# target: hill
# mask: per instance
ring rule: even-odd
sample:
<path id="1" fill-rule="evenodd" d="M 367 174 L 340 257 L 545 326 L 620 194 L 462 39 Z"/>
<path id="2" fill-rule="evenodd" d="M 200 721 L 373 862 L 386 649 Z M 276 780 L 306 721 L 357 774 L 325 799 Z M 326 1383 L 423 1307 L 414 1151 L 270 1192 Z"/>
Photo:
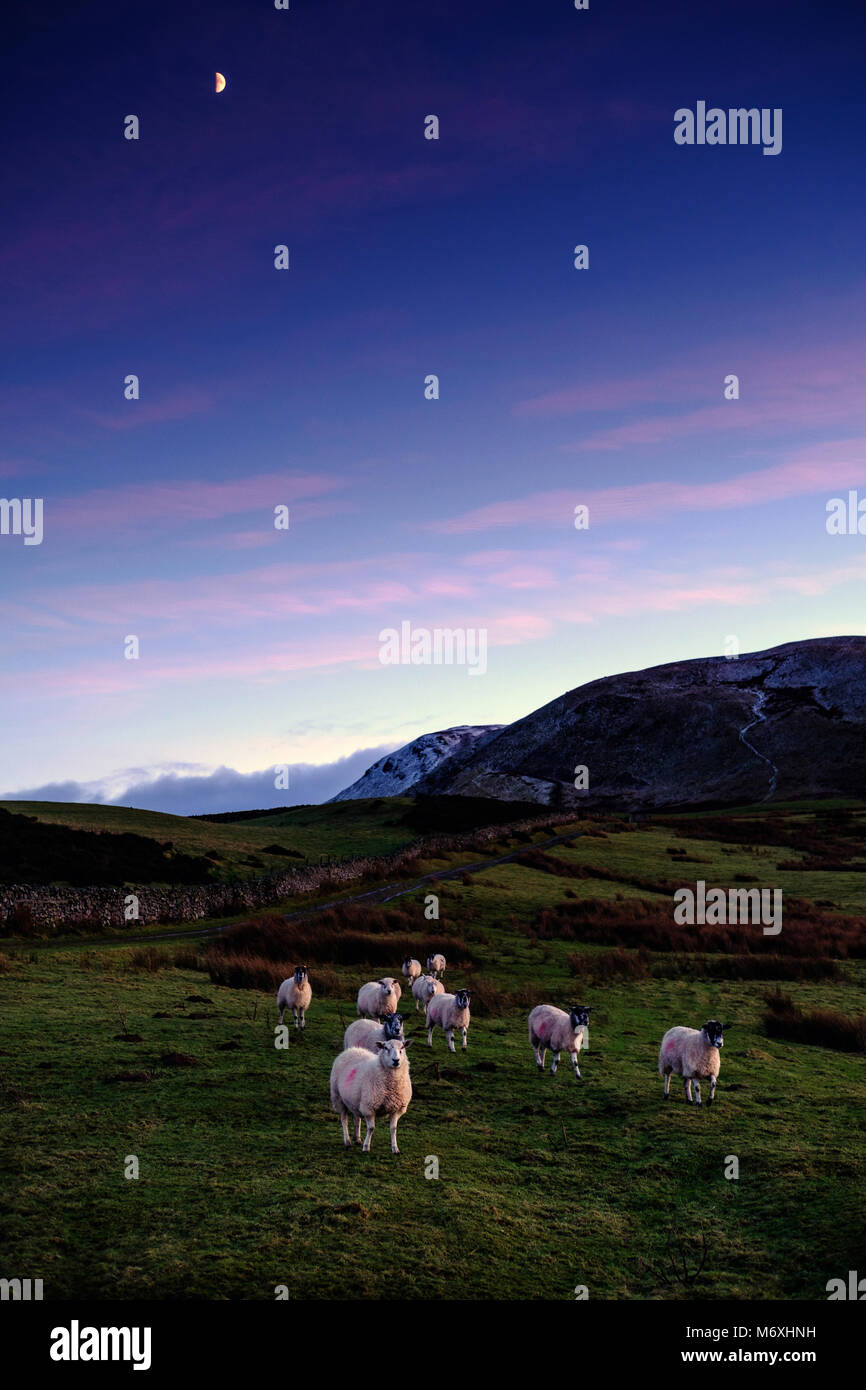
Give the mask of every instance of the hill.
<path id="1" fill-rule="evenodd" d="M 404 796 L 425 777 L 441 770 L 455 759 L 461 760 L 483 745 L 505 726 L 499 725 L 461 726 L 424 735 L 378 760 L 354 783 L 330 799 L 334 802 L 378 796 Z"/>
<path id="2" fill-rule="evenodd" d="M 448 761 L 415 784 L 413 793 L 517 799 L 546 805 L 636 808 L 720 806 L 801 798 L 861 796 L 866 786 L 866 636 L 818 638 L 729 659 L 717 657 L 683 661 L 600 679 L 568 692 L 504 729 L 458 760 Z M 586 767 L 587 790 L 575 790 L 575 768 Z"/>

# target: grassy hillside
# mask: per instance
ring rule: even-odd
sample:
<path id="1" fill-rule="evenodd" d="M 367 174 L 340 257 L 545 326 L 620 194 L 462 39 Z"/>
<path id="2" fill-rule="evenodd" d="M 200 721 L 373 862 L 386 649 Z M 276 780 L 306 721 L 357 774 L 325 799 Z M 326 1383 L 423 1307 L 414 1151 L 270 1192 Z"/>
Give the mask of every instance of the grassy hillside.
<path id="1" fill-rule="evenodd" d="M 212 946 L 101 947 L 12 953 L 0 982 L 5 1029 L 0 1071 L 4 1206 L 0 1232 L 8 1263 L 45 1279 L 47 1296 L 273 1299 L 275 1285 L 287 1284 L 291 1298 L 393 1297 L 395 1252 L 404 1271 L 398 1294 L 407 1298 L 572 1299 L 575 1285 L 587 1284 L 591 1298 L 824 1298 L 826 1282 L 861 1264 L 866 1218 L 852 1196 L 865 1176 L 858 1121 L 866 1099 L 864 1054 L 775 1036 L 764 996 L 780 987 L 802 1009 L 862 1013 L 866 975 L 862 875 L 841 869 L 789 874 L 801 901 L 806 887 L 845 910 L 845 953 L 834 960 L 792 954 L 795 929 L 765 946 L 748 926 L 728 953 L 702 953 L 701 928 L 690 928 L 683 949 L 650 951 L 603 944 L 622 924 L 639 924 L 668 901 L 661 880 L 728 882 L 739 872 L 776 885 L 778 854 L 699 838 L 682 840 L 671 827 L 582 824 L 574 844 L 438 884 L 440 922 L 424 920 L 424 887 L 390 908 L 348 908 L 299 924 L 256 918 L 242 945 L 222 937 Z M 360 983 L 398 965 L 409 942 L 442 946 L 453 962 L 445 981 L 475 990 L 469 1052 L 450 1056 L 440 1035 L 429 1052 L 411 1002 L 404 999 L 416 1096 L 399 1129 L 401 1156 L 389 1153 L 387 1126 L 379 1123 L 370 1156 L 343 1150 L 339 1125 L 328 1104 L 328 1074 Z M 712 1015 L 730 1021 L 715 1108 L 686 1107 L 679 1082 L 664 1104 L 656 1064 L 660 1035 L 675 1022 L 699 1025 Z M 527 1008 L 539 1000 L 592 1005 L 591 1040 L 576 1083 L 565 1060 L 556 1076 L 537 1074 L 526 1037 Z M 315 992 L 306 1034 L 275 1050 L 273 984 L 293 967 L 302 948 Z M 140 1178 L 122 1176 L 129 1155 L 139 1158 Z M 671 1254 L 685 1258 L 685 1280 L 672 1274 Z M 672 863 L 672 846 L 705 862 Z M 723 1176 L 731 1154 L 739 1159 L 739 1180 Z M 808 941 L 812 909 L 803 909 L 801 939 Z M 425 1179 L 432 1156 L 439 1162 L 439 1180 Z M 575 877 L 589 865 L 612 876 Z M 707 1263 L 692 1283 L 705 1241 Z M 491 845 L 489 857 L 520 844 Z"/>
<path id="2" fill-rule="evenodd" d="M 83 803 L 30 802 L 16 801 L 0 802 L 0 808 L 20 816 L 33 816 L 42 823 L 80 830 L 118 835 L 126 833 L 172 843 L 176 851 L 189 856 L 220 855 L 213 863 L 212 876 L 216 880 L 278 871 L 299 863 L 298 855 L 317 863 L 322 855 L 333 857 L 385 853 L 411 842 L 418 833 L 402 819 L 414 804 L 407 800 L 373 801 L 295 808 L 245 822 L 216 823 L 130 808 Z M 292 853 L 282 854 L 265 852 L 275 845 Z"/>

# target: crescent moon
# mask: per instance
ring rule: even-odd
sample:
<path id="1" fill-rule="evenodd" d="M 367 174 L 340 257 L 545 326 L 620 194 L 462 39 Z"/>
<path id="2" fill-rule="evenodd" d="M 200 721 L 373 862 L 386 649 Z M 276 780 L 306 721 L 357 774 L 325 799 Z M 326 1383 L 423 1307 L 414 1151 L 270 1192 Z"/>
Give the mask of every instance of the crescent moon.
<path id="1" fill-rule="evenodd" d="M 222 92 L 226 86 L 226 78 L 220 73 L 216 71 L 215 78 L 215 92 L 218 93 Z"/>

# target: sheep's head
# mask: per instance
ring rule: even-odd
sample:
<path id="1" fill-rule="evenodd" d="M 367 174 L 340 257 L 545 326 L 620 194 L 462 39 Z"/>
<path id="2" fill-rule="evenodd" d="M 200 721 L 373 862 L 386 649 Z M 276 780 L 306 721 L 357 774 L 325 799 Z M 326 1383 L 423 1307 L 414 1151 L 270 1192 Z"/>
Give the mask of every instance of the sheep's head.
<path id="1" fill-rule="evenodd" d="M 294 978 L 299 987 L 307 980 L 308 972 L 306 967 L 298 966 L 294 972 Z"/>
<path id="2" fill-rule="evenodd" d="M 592 1010 L 588 1007 L 584 1006 L 573 1006 L 569 1015 L 572 1026 L 575 1032 L 582 1027 L 588 1027 L 589 1019 L 589 1014 Z"/>
<path id="3" fill-rule="evenodd" d="M 383 1021 L 383 1032 L 385 1040 L 394 1039 L 403 1040 L 403 1016 L 399 1013 L 386 1015 Z"/>
<path id="4" fill-rule="evenodd" d="M 405 1041 L 401 1039 L 392 1038 L 384 1041 L 377 1041 L 377 1046 L 380 1065 L 387 1069 L 396 1069 L 408 1065 L 408 1059 L 406 1055 L 406 1049 L 411 1045 L 411 1041 Z"/>
<path id="5" fill-rule="evenodd" d="M 384 997 L 392 992 L 393 982 L 390 978 L 385 978 L 379 981 L 381 991 Z"/>
<path id="6" fill-rule="evenodd" d="M 471 991 L 464 989 L 456 991 L 455 998 L 455 1002 L 458 1008 L 465 1009 L 469 1007 L 471 996 Z"/>
<path id="7" fill-rule="evenodd" d="M 701 1031 L 708 1044 L 717 1048 L 721 1048 L 724 1044 L 723 1039 L 724 1030 L 731 1025 L 721 1023 L 716 1020 L 711 1020 L 703 1025 Z"/>

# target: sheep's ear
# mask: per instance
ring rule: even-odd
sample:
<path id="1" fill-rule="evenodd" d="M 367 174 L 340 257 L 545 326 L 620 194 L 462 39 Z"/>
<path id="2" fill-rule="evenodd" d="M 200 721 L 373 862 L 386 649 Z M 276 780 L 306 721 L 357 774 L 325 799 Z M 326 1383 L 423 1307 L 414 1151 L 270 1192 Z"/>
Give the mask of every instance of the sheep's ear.
<path id="1" fill-rule="evenodd" d="M 409 1039 L 404 1041 L 404 1048 L 408 1049 L 412 1044 L 413 1039 Z"/>
<path id="2" fill-rule="evenodd" d="M 722 1030 L 723 1032 L 728 1030 L 731 1026 L 734 1026 L 730 1023 L 724 1023 L 722 1026 Z"/>
<path id="3" fill-rule="evenodd" d="M 385 1044 L 381 1039 L 376 1042 L 376 1049 L 380 1049 L 384 1048 Z"/>

